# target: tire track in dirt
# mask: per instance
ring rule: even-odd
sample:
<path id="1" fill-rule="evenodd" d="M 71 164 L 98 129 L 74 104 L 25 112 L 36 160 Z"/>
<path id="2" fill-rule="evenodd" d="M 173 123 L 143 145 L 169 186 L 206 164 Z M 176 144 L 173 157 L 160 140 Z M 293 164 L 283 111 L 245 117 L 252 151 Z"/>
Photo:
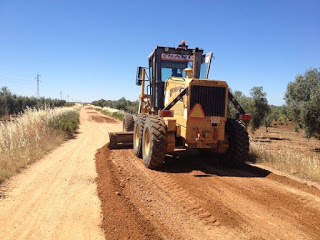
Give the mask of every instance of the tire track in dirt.
<path id="1" fill-rule="evenodd" d="M 307 209 L 295 198 L 281 191 L 274 186 L 275 189 L 264 186 L 263 182 L 259 180 L 255 183 L 255 179 L 250 180 L 250 184 L 242 179 L 231 179 L 211 178 L 201 182 L 201 179 L 197 179 L 189 184 L 188 188 L 200 199 L 207 199 L 203 201 L 204 205 L 210 204 L 210 199 L 214 198 L 216 202 L 225 204 L 229 208 L 233 209 L 239 217 L 243 219 L 237 227 L 244 232 L 255 232 L 259 230 L 261 236 L 266 236 L 266 238 L 279 238 L 279 236 L 292 237 L 303 236 L 305 239 L 310 234 L 315 240 L 319 234 L 314 232 L 314 223 L 320 222 L 316 217 L 320 212 L 314 212 L 313 209 Z M 213 190 L 212 185 L 216 188 L 223 189 L 223 193 L 217 194 Z M 311 225 L 307 222 L 301 225 L 301 218 L 310 221 Z M 278 232 L 273 232 L 276 226 Z M 280 219 L 282 224 L 277 224 Z M 309 216 L 313 214 L 313 219 Z M 309 234 L 305 235 L 306 231 Z"/>
<path id="2" fill-rule="evenodd" d="M 213 235 L 217 239 L 234 239 L 239 237 L 239 233 L 234 234 L 230 231 L 229 227 L 221 226 L 214 214 L 201 206 L 196 198 L 171 178 L 169 173 L 153 171 L 146 169 L 142 162 L 133 155 L 132 150 L 116 150 L 110 152 L 109 157 L 120 170 L 123 173 L 136 181 L 131 181 L 125 193 L 138 207 L 142 212 L 145 208 L 154 213 L 149 216 L 157 216 L 158 221 L 152 217 L 150 221 L 154 223 L 160 229 L 166 229 L 171 233 L 161 237 L 172 239 L 172 235 L 176 239 L 180 238 L 185 239 L 212 239 Z M 152 203 L 156 202 L 159 203 L 161 201 L 162 205 Z M 172 213 L 167 215 L 163 214 L 168 212 Z M 146 206 L 145 202 L 149 203 Z"/>
<path id="3" fill-rule="evenodd" d="M 123 193 L 145 218 L 157 229 L 162 233 L 161 237 L 169 239 L 284 239 L 292 238 L 317 239 L 320 234 L 320 210 L 320 190 L 298 182 L 272 173 L 266 170 L 251 166 L 238 170 L 227 169 L 212 164 L 208 159 L 192 152 L 187 152 L 166 158 L 165 166 L 158 171 L 154 171 L 144 167 L 142 160 L 135 157 L 131 149 L 126 150 L 112 150 L 107 156 L 124 176 L 130 177 L 131 181 L 124 181 Z"/>

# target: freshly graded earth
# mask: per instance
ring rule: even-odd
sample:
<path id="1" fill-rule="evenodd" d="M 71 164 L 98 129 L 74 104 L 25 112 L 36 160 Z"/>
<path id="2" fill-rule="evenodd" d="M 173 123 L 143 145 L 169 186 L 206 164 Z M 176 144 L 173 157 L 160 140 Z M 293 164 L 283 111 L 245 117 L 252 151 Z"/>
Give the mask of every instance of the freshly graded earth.
<path id="1" fill-rule="evenodd" d="M 147 169 L 141 159 L 136 158 L 131 149 L 108 150 L 108 131 L 118 131 L 122 129 L 121 124 L 106 117 L 92 109 L 84 108 L 81 111 L 81 126 L 76 138 L 68 141 L 44 158 L 7 182 L 0 187 L 0 239 L 174 239 L 320 239 L 320 189 L 315 185 L 292 179 L 255 166 L 249 165 L 242 169 L 234 170 L 221 167 L 215 159 L 203 156 L 195 151 L 180 151 L 173 155 L 168 155 L 162 168 L 157 171 Z"/>
<path id="2" fill-rule="evenodd" d="M 99 150 L 96 156 L 98 168 L 106 170 L 97 171 L 99 175 L 98 182 L 99 196 L 102 200 L 102 207 L 104 215 L 103 227 L 107 235 L 107 239 L 120 239 L 126 236 L 134 236 L 133 239 L 153 239 L 157 238 L 170 239 L 319 239 L 320 233 L 320 192 L 318 188 L 305 184 L 254 166 L 248 166 L 240 170 L 231 170 L 215 165 L 214 161 L 200 155 L 196 152 L 181 152 L 175 156 L 167 157 L 163 168 L 158 171 L 150 170 L 144 167 L 142 160 L 135 157 L 131 149 L 117 150 L 110 150 L 106 146 Z M 137 221 L 126 223 L 129 216 Z M 143 234 L 141 230 L 147 230 Z M 111 220 L 108 216 L 113 216 Z"/>

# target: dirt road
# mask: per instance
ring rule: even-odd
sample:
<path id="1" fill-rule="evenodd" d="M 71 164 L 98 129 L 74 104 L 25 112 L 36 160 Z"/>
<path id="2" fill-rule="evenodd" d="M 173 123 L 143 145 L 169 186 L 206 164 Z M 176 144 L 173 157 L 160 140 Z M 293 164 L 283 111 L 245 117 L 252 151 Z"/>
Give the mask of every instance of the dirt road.
<path id="1" fill-rule="evenodd" d="M 97 189 L 95 181 L 96 175 L 94 156 L 98 147 L 102 147 L 108 141 L 107 131 L 119 127 L 113 119 L 111 126 L 108 119 L 97 115 L 95 110 L 82 108 L 81 113 L 81 123 L 79 131 L 75 138 L 65 142 L 64 144 L 22 172 L 0 187 L 0 239 L 104 239 L 104 235 L 100 228 L 102 218 L 100 208 L 100 203 L 97 193 Z"/>
<path id="2" fill-rule="evenodd" d="M 99 196 L 102 200 L 102 209 L 104 214 L 103 225 L 107 239 L 122 239 L 130 236 L 134 239 L 294 239 L 320 239 L 320 190 L 313 186 L 271 172 L 255 166 L 248 166 L 240 170 L 227 169 L 217 165 L 213 159 L 201 156 L 197 151 L 182 151 L 174 156 L 167 156 L 163 168 L 158 171 L 149 170 L 143 165 L 143 161 L 135 157 L 131 149 L 117 150 L 109 150 L 106 146 L 99 150 L 96 156 L 98 175 L 98 186 Z"/>
<path id="3" fill-rule="evenodd" d="M 148 170 L 143 164 L 142 160 L 135 157 L 131 149 L 114 150 L 110 151 L 106 146 L 102 147 L 108 141 L 106 132 L 121 130 L 120 124 L 103 116 L 92 109 L 81 109 L 81 127 L 78 135 L 23 172 L 1 187 L 0 212 L 0 239 L 104 239 L 178 239 L 320 239 L 320 190 L 310 185 L 302 183 L 257 167 L 249 166 L 240 170 L 225 169 L 215 163 L 214 159 L 201 156 L 195 151 L 181 151 L 173 156 L 167 156 L 163 168 L 158 171 Z M 101 223 L 103 231 L 99 228 Z"/>

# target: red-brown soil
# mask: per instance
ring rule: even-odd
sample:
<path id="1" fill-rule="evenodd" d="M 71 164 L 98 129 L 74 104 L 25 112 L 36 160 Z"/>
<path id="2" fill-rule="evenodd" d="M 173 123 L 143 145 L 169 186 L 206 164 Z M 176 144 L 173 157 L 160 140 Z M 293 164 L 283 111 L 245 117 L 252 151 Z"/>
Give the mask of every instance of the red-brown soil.
<path id="1" fill-rule="evenodd" d="M 95 115 L 90 115 L 89 117 L 89 121 L 90 120 L 100 123 L 104 123 L 102 122 L 109 123 L 117 123 L 118 121 L 112 118 L 106 117 L 107 116 Z"/>
<path id="2" fill-rule="evenodd" d="M 214 159 L 209 159 L 200 155 L 195 151 L 182 151 L 172 156 L 166 156 L 164 167 L 157 171 L 147 169 L 141 159 L 136 158 L 131 149 L 114 150 L 110 151 L 106 146 L 96 154 L 98 174 L 98 187 L 104 216 L 102 225 L 108 239 L 131 238 L 136 239 L 145 238 L 184 239 L 318 239 L 320 235 L 320 193 L 319 189 L 260 168 L 249 165 L 243 169 L 235 170 L 224 168 L 214 163 Z M 115 193 L 119 191 L 120 197 Z"/>
<path id="3" fill-rule="evenodd" d="M 131 181 L 129 177 L 125 177 L 119 169 L 114 165 L 109 157 L 109 150 L 107 146 L 103 148 L 99 149 L 96 155 L 96 166 L 98 174 L 97 182 L 98 184 L 98 194 L 101 200 L 101 205 L 103 216 L 102 229 L 103 227 L 107 239 L 160 239 L 154 227 L 139 211 L 134 204 L 131 203 L 129 198 L 125 194 L 123 190 L 127 181 Z"/>

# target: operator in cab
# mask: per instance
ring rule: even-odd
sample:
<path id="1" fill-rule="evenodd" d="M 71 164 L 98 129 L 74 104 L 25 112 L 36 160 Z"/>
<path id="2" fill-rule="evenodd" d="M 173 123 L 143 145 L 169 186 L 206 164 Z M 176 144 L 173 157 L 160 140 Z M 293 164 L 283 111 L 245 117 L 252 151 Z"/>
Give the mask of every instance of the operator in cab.
<path id="1" fill-rule="evenodd" d="M 173 68 L 172 69 L 172 75 L 170 76 L 177 77 L 182 77 L 182 73 L 181 69 Z M 179 73 L 178 71 L 179 69 Z"/>

